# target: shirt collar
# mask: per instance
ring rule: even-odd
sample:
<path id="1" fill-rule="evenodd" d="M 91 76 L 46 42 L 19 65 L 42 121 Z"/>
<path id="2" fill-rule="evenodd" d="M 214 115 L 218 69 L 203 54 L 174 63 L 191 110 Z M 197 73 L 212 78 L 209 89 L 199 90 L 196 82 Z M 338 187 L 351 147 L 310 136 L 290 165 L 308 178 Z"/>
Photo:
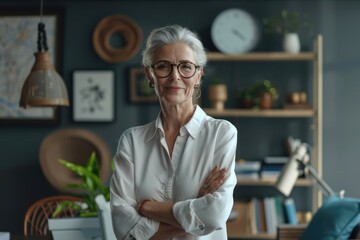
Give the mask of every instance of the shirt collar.
<path id="1" fill-rule="evenodd" d="M 206 114 L 200 107 L 200 106 L 197 105 L 195 109 L 195 111 L 192 117 L 188 123 L 183 126 L 180 130 L 180 135 L 182 135 L 185 133 L 183 129 L 186 129 L 193 138 L 196 138 L 201 130 L 202 128 L 203 123 L 205 120 L 207 115 Z"/>
<path id="2" fill-rule="evenodd" d="M 180 128 L 180 135 L 182 136 L 187 132 L 194 138 L 196 138 L 201 130 L 203 123 L 207 117 L 206 113 L 202 110 L 200 106 L 196 105 L 195 107 L 195 111 L 192 117 L 189 122 Z M 154 122 L 154 123 L 152 131 L 149 132 L 147 139 L 147 141 L 150 141 L 156 134 L 158 130 L 160 133 L 164 134 L 163 123 L 162 125 L 161 116 L 161 111 Z"/>

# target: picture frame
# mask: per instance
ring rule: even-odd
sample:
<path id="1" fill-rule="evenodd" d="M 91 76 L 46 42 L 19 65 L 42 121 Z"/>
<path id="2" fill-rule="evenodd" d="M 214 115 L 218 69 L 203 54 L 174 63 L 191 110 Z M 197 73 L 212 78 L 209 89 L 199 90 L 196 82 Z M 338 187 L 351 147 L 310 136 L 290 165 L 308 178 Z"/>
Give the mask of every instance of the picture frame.
<path id="1" fill-rule="evenodd" d="M 111 122 L 115 120 L 115 74 L 113 70 L 75 70 L 73 73 L 73 120 L 76 122 Z"/>
<path id="2" fill-rule="evenodd" d="M 2 81 L 0 85 L 0 124 L 20 125 L 35 124 L 58 124 L 60 119 L 59 112 L 59 108 L 45 107 L 36 107 L 24 109 L 19 106 L 22 87 L 35 61 L 34 53 L 37 52 L 37 46 L 38 24 L 40 21 L 40 12 L 36 9 L 22 9 L 8 9 L 5 14 L 0 12 L 0 32 L 2 32 L 3 39 L 0 43 L 0 54 L 2 61 L 0 68 L 0 78 Z M 45 25 L 45 29 L 47 36 L 48 51 L 55 68 L 61 76 L 62 74 L 57 70 L 61 68 L 60 64 L 62 59 L 61 52 L 61 48 L 63 12 L 62 9 L 46 9 L 41 19 Z"/>
<path id="3" fill-rule="evenodd" d="M 150 87 L 145 75 L 143 68 L 144 67 L 134 67 L 130 69 L 130 98 L 131 102 L 136 103 L 148 103 L 157 102 L 158 98 L 153 88 Z"/>

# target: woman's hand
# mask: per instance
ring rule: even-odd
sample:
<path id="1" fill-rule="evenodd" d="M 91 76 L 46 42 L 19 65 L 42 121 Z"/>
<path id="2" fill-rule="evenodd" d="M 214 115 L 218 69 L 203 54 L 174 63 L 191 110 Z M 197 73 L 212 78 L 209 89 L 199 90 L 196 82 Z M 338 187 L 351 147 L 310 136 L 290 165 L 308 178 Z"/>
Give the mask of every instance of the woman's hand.
<path id="1" fill-rule="evenodd" d="M 227 169 L 223 168 L 221 169 L 217 166 L 212 169 L 212 170 L 208 175 L 205 180 L 200 189 L 198 193 L 198 198 L 203 196 L 209 193 L 213 193 L 218 190 L 220 186 L 224 183 L 226 175 Z"/>

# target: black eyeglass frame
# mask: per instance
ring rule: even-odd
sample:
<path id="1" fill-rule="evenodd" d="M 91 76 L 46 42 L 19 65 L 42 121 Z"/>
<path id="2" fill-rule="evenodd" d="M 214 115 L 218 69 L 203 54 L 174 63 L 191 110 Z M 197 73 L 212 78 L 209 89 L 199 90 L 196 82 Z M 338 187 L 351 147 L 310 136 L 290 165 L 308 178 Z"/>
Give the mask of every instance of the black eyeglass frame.
<path id="1" fill-rule="evenodd" d="M 162 60 L 159 61 L 155 63 L 150 66 L 154 71 L 157 77 L 161 78 L 165 78 L 170 76 L 173 71 L 173 66 L 176 66 L 177 70 L 181 77 L 188 79 L 192 77 L 196 74 L 196 72 L 201 66 L 195 64 L 189 61 L 182 62 L 178 64 L 171 64 L 170 62 Z M 166 76 L 159 76 L 154 68 L 156 64 L 161 63 L 161 62 L 168 63 L 171 67 L 171 69 L 168 75 Z M 195 66 L 195 70 L 193 74 L 194 75 L 188 76 L 190 77 L 185 77 L 180 73 L 179 68 L 179 66 L 182 64 L 191 64 Z"/>

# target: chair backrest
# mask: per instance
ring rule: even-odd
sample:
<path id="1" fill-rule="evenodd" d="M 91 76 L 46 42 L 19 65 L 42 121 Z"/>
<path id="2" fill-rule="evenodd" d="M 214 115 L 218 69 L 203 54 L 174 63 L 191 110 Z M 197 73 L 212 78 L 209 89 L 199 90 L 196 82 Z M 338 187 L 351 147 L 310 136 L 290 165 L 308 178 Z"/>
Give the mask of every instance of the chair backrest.
<path id="1" fill-rule="evenodd" d="M 48 218 L 51 218 L 53 213 L 60 202 L 65 201 L 82 201 L 82 199 L 78 197 L 72 196 L 52 196 L 41 199 L 34 203 L 30 206 L 25 214 L 24 221 L 24 236 L 51 236 L 48 226 Z M 76 215 L 76 211 L 70 208 L 63 211 L 58 217 L 71 217 Z"/>

